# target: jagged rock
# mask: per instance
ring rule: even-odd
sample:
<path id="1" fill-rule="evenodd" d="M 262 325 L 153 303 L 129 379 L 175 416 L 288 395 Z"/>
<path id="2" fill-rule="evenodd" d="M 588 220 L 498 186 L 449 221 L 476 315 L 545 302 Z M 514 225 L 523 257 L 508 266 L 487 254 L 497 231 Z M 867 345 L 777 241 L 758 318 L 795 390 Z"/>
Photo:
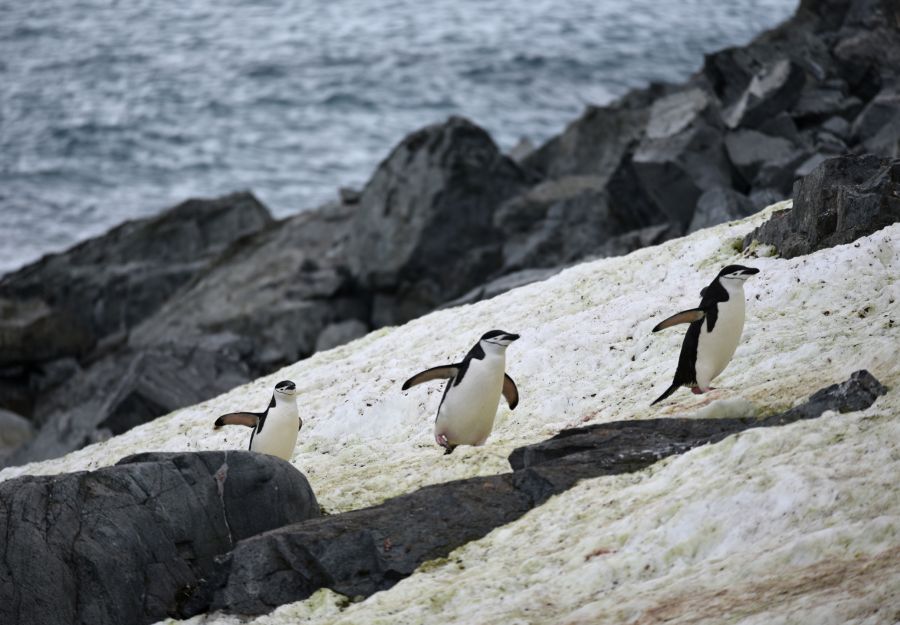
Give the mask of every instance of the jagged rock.
<path id="1" fill-rule="evenodd" d="M 809 175 L 798 182 L 795 188 L 793 208 L 777 215 L 753 231 L 744 240 L 745 249 L 754 240 L 774 246 L 782 257 L 789 258 L 810 253 L 819 249 L 850 242 L 900 220 L 900 159 L 884 159 L 871 155 L 838 157 L 826 160 Z"/>
<path id="2" fill-rule="evenodd" d="M 12 466 L 59 456 L 89 444 L 123 432 L 183 406 L 198 403 L 249 380 L 249 373 L 237 356 L 226 351 L 208 351 L 187 347 L 179 351 L 171 347 L 167 349 L 144 350 L 136 353 L 128 351 L 109 356 L 76 375 L 57 389 L 40 397 L 35 408 L 35 420 L 43 425 L 35 437 L 0 462 Z"/>
<path id="3" fill-rule="evenodd" d="M 266 208 L 249 193 L 238 193 L 211 200 L 189 200 L 153 218 L 129 221 L 96 238 L 90 239 L 62 253 L 49 255 L 33 264 L 0 279 L 0 296 L 13 299 L 39 298 L 61 313 L 90 329 L 97 338 L 118 330 L 130 328 L 153 313 L 177 289 L 208 266 L 233 241 L 271 225 L 272 219 Z"/>
<path id="4" fill-rule="evenodd" d="M 785 139 L 795 145 L 801 144 L 803 140 L 793 119 L 788 113 L 782 112 L 772 118 L 767 120 L 760 124 L 756 130 L 770 137 L 779 137 Z"/>
<path id="5" fill-rule="evenodd" d="M 783 138 L 769 136 L 754 130 L 739 130 L 725 135 L 725 147 L 731 161 L 747 184 L 752 184 L 763 166 L 781 163 L 802 162 L 805 158 L 795 145 Z M 789 168 L 789 174 L 793 174 L 796 164 Z M 774 186 L 765 184 L 757 184 L 754 186 Z"/>
<path id="6" fill-rule="evenodd" d="M 845 140 L 849 137 L 850 131 L 850 125 L 848 121 L 842 117 L 834 116 L 822 123 L 821 128 L 829 132 L 835 136 Z"/>
<path id="7" fill-rule="evenodd" d="M 342 204 L 352 205 L 359 203 L 361 196 L 361 192 L 356 189 L 348 187 L 340 187 L 338 191 L 339 198 Z"/>
<path id="8" fill-rule="evenodd" d="M 536 149 L 531 140 L 523 136 L 508 152 L 508 156 L 515 161 L 520 163 L 532 153 Z"/>
<path id="9" fill-rule="evenodd" d="M 428 127 L 406 137 L 380 165 L 363 190 L 360 203 L 354 214 L 351 236 L 350 270 L 363 287 L 390 296 L 394 302 L 394 316 L 399 322 L 426 312 L 439 304 L 462 294 L 499 268 L 501 236 L 493 225 L 494 212 L 503 201 L 523 191 L 534 180 L 513 161 L 502 154 L 486 132 L 465 119 L 454 117 L 444 123 Z M 461 253 L 460 241 L 465 241 L 465 253 Z"/>
<path id="10" fill-rule="evenodd" d="M 559 178 L 565 176 L 593 176 L 601 186 L 608 181 L 626 156 L 643 136 L 653 98 L 658 95 L 657 90 L 651 89 L 632 91 L 623 98 L 603 107 L 589 106 L 579 118 L 567 126 L 563 133 L 551 139 L 523 159 L 523 165 L 547 178 Z"/>
<path id="11" fill-rule="evenodd" d="M 900 156 L 900 92 L 892 89 L 886 89 L 877 95 L 866 107 L 853 123 L 851 132 L 854 139 L 862 144 L 866 151 L 880 155 L 893 157 Z"/>
<path id="12" fill-rule="evenodd" d="M 330 324 L 322 330 L 316 340 L 315 351 L 324 351 L 344 344 L 368 334 L 368 326 L 360 320 L 352 319 L 349 320 Z"/>
<path id="13" fill-rule="evenodd" d="M 727 126 L 731 128 L 745 127 L 753 128 L 782 111 L 789 109 L 800 99 L 805 82 L 805 73 L 799 65 L 787 59 L 782 59 L 766 66 L 753 77 L 746 89 L 734 104 L 724 113 L 723 118 Z"/>
<path id="14" fill-rule="evenodd" d="M 34 428 L 30 421 L 19 415 L 4 409 L 0 409 L 0 461 L 33 438 L 34 434 Z"/>
<path id="15" fill-rule="evenodd" d="M 610 212 L 605 192 L 596 178 L 584 176 L 568 176 L 543 183 L 503 204 L 495 214 L 495 226 L 505 234 L 503 245 L 503 272 L 507 273 L 525 268 L 544 268 L 565 264 L 590 254 L 608 237 L 626 230 Z"/>
<path id="16" fill-rule="evenodd" d="M 90 330 L 81 323 L 78 319 L 50 307 L 42 300 L 29 298 L 16 300 L 0 298 L 0 367 L 18 364 L 41 362 L 69 355 L 82 355 L 92 347 L 95 339 Z"/>
<path id="17" fill-rule="evenodd" d="M 714 442 L 745 429 L 814 418 L 826 410 L 862 410 L 886 390 L 866 371 L 855 373 L 849 381 L 814 394 L 806 404 L 766 419 L 652 419 L 601 424 L 564 431 L 547 441 L 514 450 L 509 459 L 514 473 L 479 477 L 428 486 L 407 495 L 393 498 L 378 506 L 293 524 L 240 542 L 226 557 L 218 559 L 216 570 L 196 595 L 210 602 L 202 608 L 246 615 L 262 614 L 284 604 L 304 599 L 323 586 L 350 597 L 365 596 L 387 589 L 414 572 L 423 562 L 445 556 L 462 544 L 480 538 L 494 528 L 511 522 L 553 495 L 564 491 L 583 478 L 638 471 L 669 455 Z"/>
<path id="18" fill-rule="evenodd" d="M 742 218 L 754 213 L 756 209 L 749 198 L 729 188 L 719 187 L 705 192 L 698 201 L 688 232 L 692 232 L 728 221 Z"/>
<path id="19" fill-rule="evenodd" d="M 0 534 L 6 538 L 0 545 L 0 622 L 21 625 L 46 625 L 50 623 L 135 624 L 152 623 L 190 608 L 193 590 L 211 572 L 214 558 L 232 548 L 236 542 L 281 525 L 319 516 L 317 501 L 304 476 L 286 462 L 274 457 L 246 452 L 207 452 L 174 454 L 151 453 L 125 458 L 116 466 L 93 471 L 51 476 L 27 476 L 0 482 Z"/>
<path id="20" fill-rule="evenodd" d="M 653 103 L 646 134 L 634 154 L 632 161 L 636 173 L 656 205 L 672 221 L 686 228 L 690 222 L 696 202 L 704 190 L 720 186 L 730 186 L 731 176 L 722 141 L 721 129 L 717 126 L 718 110 L 713 98 L 700 88 L 691 88 L 662 97 Z"/>
<path id="21" fill-rule="evenodd" d="M 849 96 L 845 94 L 843 89 L 839 87 L 822 86 L 804 91 L 792 108 L 791 115 L 807 124 L 836 115 L 846 119 L 854 117 L 862 107 L 862 103 L 860 99 L 854 96 Z"/>
<path id="22" fill-rule="evenodd" d="M 358 206 L 332 204 L 291 218 L 234 246 L 214 267 L 169 301 L 152 317 L 133 330 L 129 345 L 139 350 L 171 345 L 206 345 L 210 350 L 227 348 L 238 354 L 253 376 L 258 376 L 312 354 L 318 337 L 324 328 L 333 322 L 368 317 L 368 305 L 363 295 L 356 292 L 355 284 L 346 267 L 349 230 Z"/>

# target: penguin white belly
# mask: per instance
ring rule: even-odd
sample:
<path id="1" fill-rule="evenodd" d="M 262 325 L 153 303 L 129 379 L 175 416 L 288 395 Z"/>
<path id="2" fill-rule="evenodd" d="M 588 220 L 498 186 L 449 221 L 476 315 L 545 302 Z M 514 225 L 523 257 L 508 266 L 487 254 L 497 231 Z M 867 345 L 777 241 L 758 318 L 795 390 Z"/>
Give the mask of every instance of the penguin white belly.
<path id="1" fill-rule="evenodd" d="M 440 407 L 435 425 L 435 435 L 445 435 L 450 446 L 463 445 L 482 445 L 491 433 L 501 394 L 505 369 L 505 358 L 487 355 L 483 360 L 472 359 L 460 385 L 452 387 L 448 390 Z"/>
<path id="2" fill-rule="evenodd" d="M 297 441 L 299 429 L 299 417 L 295 405 L 292 410 L 287 406 L 277 406 L 269 411 L 261 432 L 255 433 L 250 447 L 252 451 L 276 456 L 286 460 L 291 459 Z"/>
<path id="3" fill-rule="evenodd" d="M 743 328 L 745 317 L 745 305 L 743 291 L 739 293 L 731 293 L 728 301 L 719 303 L 717 320 L 712 332 L 707 332 L 707 326 L 705 321 L 698 341 L 696 367 L 695 367 L 697 382 L 701 389 L 708 389 L 711 381 L 721 373 L 730 361 L 739 343 Z"/>

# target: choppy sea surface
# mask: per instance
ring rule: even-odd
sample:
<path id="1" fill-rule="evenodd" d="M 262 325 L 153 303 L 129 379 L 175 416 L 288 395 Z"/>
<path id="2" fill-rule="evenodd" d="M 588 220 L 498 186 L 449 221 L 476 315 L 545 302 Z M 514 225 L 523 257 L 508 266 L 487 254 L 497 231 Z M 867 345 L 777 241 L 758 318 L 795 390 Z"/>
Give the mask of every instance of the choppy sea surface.
<path id="1" fill-rule="evenodd" d="M 700 67 L 704 53 L 745 42 L 791 15 L 797 0 L 459 0 L 439 2 L 428 0 L 42 0 L 0 3 L 0 274 L 105 230 L 127 219 L 154 214 L 188 197 L 220 195 L 238 189 L 251 189 L 278 217 L 298 212 L 334 198 L 337 186 L 361 186 L 379 162 L 406 133 L 454 114 L 464 115 L 486 128 L 504 150 L 525 136 L 537 145 L 562 129 L 588 104 L 601 104 L 650 81 L 680 81 Z"/>

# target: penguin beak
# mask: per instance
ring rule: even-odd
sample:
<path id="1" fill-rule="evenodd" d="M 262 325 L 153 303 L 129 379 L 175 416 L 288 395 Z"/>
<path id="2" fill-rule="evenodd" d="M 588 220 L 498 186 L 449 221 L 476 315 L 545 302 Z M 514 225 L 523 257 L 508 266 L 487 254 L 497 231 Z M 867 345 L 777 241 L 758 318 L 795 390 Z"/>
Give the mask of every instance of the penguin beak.
<path id="1" fill-rule="evenodd" d="M 746 276 L 753 275 L 759 273 L 759 269 L 755 268 L 745 268 L 742 272 L 743 275 L 748 275 Z"/>
<path id="2" fill-rule="evenodd" d="M 520 338 L 521 337 L 517 334 L 505 334 L 504 336 L 504 340 L 511 342 L 516 340 Z"/>

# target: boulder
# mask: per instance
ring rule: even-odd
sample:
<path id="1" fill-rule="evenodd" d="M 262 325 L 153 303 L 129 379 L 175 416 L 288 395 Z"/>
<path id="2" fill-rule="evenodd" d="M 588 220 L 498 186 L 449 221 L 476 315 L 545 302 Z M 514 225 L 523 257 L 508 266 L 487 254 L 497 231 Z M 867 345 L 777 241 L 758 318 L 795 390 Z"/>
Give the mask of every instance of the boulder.
<path id="1" fill-rule="evenodd" d="M 882 156 L 893 157 L 900 157 L 900 88 L 883 89 L 865 108 L 852 124 L 851 133 L 854 140 L 861 144 L 866 151 Z"/>
<path id="2" fill-rule="evenodd" d="M 885 159 L 872 155 L 839 157 L 826 160 L 795 186 L 793 208 L 776 215 L 749 234 L 744 241 L 745 249 L 755 240 L 761 243 L 773 245 L 782 257 L 789 258 L 810 253 L 820 249 L 850 242 L 900 220 L 900 159 Z"/>
<path id="3" fill-rule="evenodd" d="M 653 102 L 645 136 L 633 155 L 632 163 L 638 178 L 657 207 L 673 222 L 685 229 L 690 222 L 697 200 L 704 191 L 713 187 L 730 186 L 732 176 L 724 150 L 721 129 L 718 124 L 718 105 L 713 97 L 700 87 L 692 87 L 666 96 Z"/>
<path id="4" fill-rule="evenodd" d="M 725 148 L 732 163 L 747 184 L 753 184 L 760 170 L 765 166 L 770 166 L 780 167 L 781 162 L 786 166 L 791 163 L 795 163 L 789 170 L 789 174 L 793 173 L 797 163 L 805 159 L 804 153 L 788 140 L 782 138 L 769 136 L 757 131 L 743 129 L 736 131 L 730 132 L 725 135 Z M 753 186 L 771 186 L 763 183 Z"/>
<path id="5" fill-rule="evenodd" d="M 204 608 L 243 615 L 260 615 L 284 604 L 305 599 L 323 586 L 352 598 L 365 597 L 391 587 L 414 572 L 423 562 L 447 556 L 452 550 L 522 516 L 525 512 L 586 478 L 639 471 L 665 457 L 720 440 L 749 428 L 783 424 L 817 417 L 827 410 L 862 410 L 886 390 L 867 372 L 861 371 L 846 382 L 814 394 L 809 401 L 789 411 L 768 418 L 706 419 L 689 418 L 636 420 L 595 425 L 563 431 L 547 441 L 514 450 L 509 458 L 513 473 L 472 478 L 429 486 L 372 507 L 294 524 L 240 542 L 227 556 L 217 560 L 216 570 L 195 595 L 210 601 Z"/>
<path id="6" fill-rule="evenodd" d="M 238 239 L 269 226 L 273 221 L 266 208 L 249 193 L 237 193 L 212 200 L 189 200 L 155 217 L 128 221 L 105 234 L 88 240 L 64 252 L 46 256 L 35 263 L 0 279 L 0 297 L 12 299 L 38 298 L 67 318 L 87 328 L 98 338 L 119 330 L 130 328 L 153 313 L 180 287 L 209 266 L 224 249 Z"/>
<path id="7" fill-rule="evenodd" d="M 454 117 L 444 123 L 427 127 L 406 137 L 380 165 L 366 185 L 353 218 L 348 259 L 351 272 L 363 288 L 391 297 L 395 321 L 403 321 L 432 310 L 438 304 L 463 294 L 500 267 L 502 235 L 494 227 L 494 212 L 502 202 L 526 189 L 535 180 L 508 157 L 502 154 L 486 132 L 465 119 Z M 465 253 L 461 253 L 460 241 L 465 242 Z"/>
<path id="8" fill-rule="evenodd" d="M 716 187 L 705 192 L 698 201 L 688 232 L 694 232 L 698 230 L 736 219 L 740 219 L 756 212 L 754 205 L 748 197 L 727 187 Z"/>
<path id="9" fill-rule="evenodd" d="M 52 308 L 45 302 L 37 298 L 14 299 L 0 298 L 0 367 L 26 363 L 37 363 L 67 356 L 81 356 L 90 350 L 93 346 L 95 339 L 89 328 L 80 322 L 78 318 Z"/>
<path id="10" fill-rule="evenodd" d="M 250 374 L 237 355 L 224 350 L 210 351 L 193 348 L 179 350 L 158 348 L 135 352 L 128 350 L 110 355 L 82 371 L 56 389 L 38 396 L 34 419 L 43 426 L 34 438 L 0 461 L 0 466 L 12 466 L 56 457 L 118 434 L 181 407 L 201 402 L 249 380 Z"/>
<path id="11" fill-rule="evenodd" d="M 560 272 L 565 267 L 553 267 L 547 268 L 521 270 L 504 275 L 478 287 L 465 294 L 461 297 L 444 304 L 440 308 L 450 308 L 489 299 L 513 289 L 546 279 Z"/>
<path id="12" fill-rule="evenodd" d="M 305 477 L 290 464 L 273 456 L 235 451 L 169 454 L 151 453 L 124 458 L 118 465 L 94 471 L 50 476 L 27 476 L 0 482 L 0 503 L 5 514 L 0 515 L 0 553 L 0 622 L 21 625 L 45 625 L 49 623 L 148 624 L 191 609 L 193 591 L 211 573 L 215 557 L 228 551 L 239 541 L 280 526 L 319 516 L 318 503 Z"/>
<path id="13" fill-rule="evenodd" d="M 17 414 L 0 408 L 0 463 L 7 456 L 32 439 L 34 435 L 34 428 L 31 422 Z"/>
<path id="14" fill-rule="evenodd" d="M 781 112 L 790 108 L 800 99 L 805 82 L 805 73 L 799 65 L 788 59 L 781 59 L 767 65 L 754 75 L 747 87 L 734 104 L 724 112 L 723 119 L 727 126 L 733 129 L 738 127 L 753 128 Z"/>

